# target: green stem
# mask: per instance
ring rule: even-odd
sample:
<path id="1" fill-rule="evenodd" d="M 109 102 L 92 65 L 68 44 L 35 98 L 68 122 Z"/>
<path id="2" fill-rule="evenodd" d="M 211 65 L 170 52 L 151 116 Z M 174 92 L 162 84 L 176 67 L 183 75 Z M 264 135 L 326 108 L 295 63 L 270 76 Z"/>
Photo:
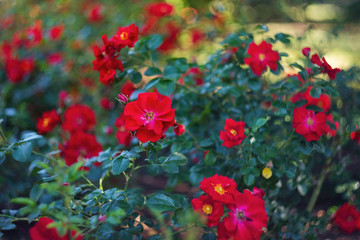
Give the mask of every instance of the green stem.
<path id="1" fill-rule="evenodd" d="M 307 212 L 311 213 L 315 205 L 321 190 L 323 184 L 327 174 L 329 167 L 331 163 L 332 158 L 330 157 L 328 158 L 327 158 L 320 175 L 319 179 L 315 188 L 313 192 L 309 202 L 306 209 Z"/>
<path id="2" fill-rule="evenodd" d="M 124 188 L 124 192 L 126 192 L 127 188 L 128 188 L 129 180 L 131 177 L 134 171 L 135 167 L 135 159 L 130 160 L 132 161 L 131 165 L 131 169 L 129 175 L 125 175 L 126 181 L 126 183 Z"/>

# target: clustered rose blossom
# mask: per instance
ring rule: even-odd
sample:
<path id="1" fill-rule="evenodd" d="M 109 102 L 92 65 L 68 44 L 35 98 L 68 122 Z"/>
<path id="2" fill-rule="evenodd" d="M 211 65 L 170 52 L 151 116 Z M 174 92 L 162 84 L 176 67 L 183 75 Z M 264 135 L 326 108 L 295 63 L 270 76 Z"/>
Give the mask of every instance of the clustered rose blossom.
<path id="1" fill-rule="evenodd" d="M 187 77 L 188 77 L 194 82 L 196 86 L 200 86 L 204 84 L 204 79 L 203 81 L 204 73 L 197 67 L 192 67 L 180 77 L 179 82 L 180 84 L 184 85 L 185 83 L 184 79 Z"/>
<path id="2" fill-rule="evenodd" d="M 329 77 L 332 81 L 333 80 L 336 78 L 336 74 L 342 71 L 338 68 L 334 68 L 334 70 L 327 62 L 324 57 L 320 60 L 320 57 L 317 55 L 319 54 L 313 54 L 310 59 L 311 62 L 316 65 L 320 67 L 321 74 L 322 73 L 326 73 Z M 309 52 L 310 54 L 310 49 Z"/>
<path id="3" fill-rule="evenodd" d="M 262 198 L 265 194 L 262 189 L 254 188 L 252 192 L 245 190 L 241 193 L 236 189 L 237 185 L 234 180 L 217 174 L 209 178 L 204 178 L 200 185 L 201 190 L 207 194 L 191 200 L 194 211 L 198 213 L 206 219 L 206 223 L 208 227 L 218 227 L 218 239 L 227 239 L 256 240 L 260 238 L 264 228 L 266 228 L 268 220 L 267 214 L 265 210 L 265 203 Z M 227 216 L 221 220 L 224 214 L 224 204 L 228 210 Z"/>
<path id="4" fill-rule="evenodd" d="M 150 93 L 140 93 L 137 100 L 129 103 L 125 107 L 124 112 L 124 116 L 126 119 L 125 128 L 130 131 L 136 131 L 136 136 L 139 140 L 144 143 L 148 141 L 155 142 L 159 140 L 163 135 L 168 128 L 174 125 L 175 121 L 175 109 L 172 109 L 171 106 L 172 102 L 170 98 L 154 92 Z"/>
<path id="5" fill-rule="evenodd" d="M 50 218 L 46 217 L 41 217 L 39 220 L 29 231 L 31 240 L 70 240 L 69 232 L 64 235 L 62 237 L 57 231 L 56 227 L 49 227 L 47 226 L 55 221 Z M 78 234 L 75 230 L 71 230 L 71 239 L 74 240 L 81 240 L 83 239 L 82 235 Z"/>
<path id="6" fill-rule="evenodd" d="M 115 80 L 116 70 L 123 71 L 123 66 L 122 62 L 118 58 L 119 54 L 122 48 L 126 47 L 132 48 L 138 39 L 138 27 L 132 24 L 127 27 L 119 27 L 118 32 L 110 39 L 105 35 L 102 36 L 103 43 L 103 47 L 93 46 L 93 52 L 96 59 L 92 61 L 93 69 L 98 71 L 100 75 L 99 81 L 105 85 L 111 84 Z"/>
<path id="7" fill-rule="evenodd" d="M 339 129 L 339 123 L 333 119 L 333 114 L 327 114 L 331 107 L 331 100 L 329 95 L 323 93 L 317 98 L 311 97 L 310 92 L 313 86 L 309 86 L 305 92 L 300 92 L 292 96 L 290 100 L 295 103 L 301 100 L 305 100 L 306 102 L 303 106 L 295 108 L 293 112 L 293 121 L 292 126 L 295 130 L 295 132 L 304 136 L 307 141 L 317 141 L 324 134 L 329 137 L 334 137 Z M 316 114 L 314 110 L 307 109 L 307 106 L 316 106 L 322 109 L 322 112 Z M 333 125 L 333 128 L 330 126 Z"/>
<path id="8" fill-rule="evenodd" d="M 220 139 L 224 141 L 222 145 L 228 148 L 230 148 L 236 145 L 239 145 L 242 141 L 242 140 L 246 138 L 245 131 L 245 123 L 241 121 L 237 122 L 232 119 L 226 119 L 225 124 L 225 128 L 224 126 L 225 131 L 220 131 Z"/>
<path id="9" fill-rule="evenodd" d="M 273 50 L 272 49 L 272 44 L 263 41 L 258 45 L 257 46 L 254 42 L 250 43 L 247 53 L 251 56 L 249 57 L 244 59 L 245 63 L 245 64 L 250 65 L 251 68 L 255 75 L 259 76 L 260 77 L 263 72 L 267 70 L 268 66 L 271 70 L 276 71 L 277 69 L 277 63 L 279 60 L 279 53 Z"/>
<path id="10" fill-rule="evenodd" d="M 334 216 L 334 224 L 338 226 L 342 231 L 348 234 L 352 234 L 355 230 L 360 230 L 360 214 L 354 205 L 353 205 L 346 203 L 339 207 Z"/>

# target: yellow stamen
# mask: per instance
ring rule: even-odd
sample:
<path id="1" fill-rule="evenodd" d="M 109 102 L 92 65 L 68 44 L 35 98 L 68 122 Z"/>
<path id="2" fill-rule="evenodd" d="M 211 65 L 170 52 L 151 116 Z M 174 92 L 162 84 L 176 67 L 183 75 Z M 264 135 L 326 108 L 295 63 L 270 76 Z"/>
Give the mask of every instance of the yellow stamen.
<path id="1" fill-rule="evenodd" d="M 212 205 L 208 204 L 204 204 L 203 207 L 203 212 L 208 215 L 210 215 L 212 213 L 213 209 Z"/>
<path id="2" fill-rule="evenodd" d="M 237 135 L 237 131 L 233 129 L 231 129 L 230 132 L 233 136 L 236 136 Z"/>
<path id="3" fill-rule="evenodd" d="M 123 40 L 129 39 L 128 38 L 128 33 L 126 32 L 122 32 L 120 35 L 120 39 Z"/>
<path id="4" fill-rule="evenodd" d="M 262 61 L 265 59 L 265 54 L 261 53 L 260 55 L 259 53 L 259 60 Z"/>
<path id="5" fill-rule="evenodd" d="M 226 191 L 227 190 L 224 190 L 221 184 L 217 184 L 214 188 L 215 191 L 221 195 L 224 195 Z"/>
<path id="6" fill-rule="evenodd" d="M 308 126 L 312 126 L 314 124 L 314 120 L 312 118 L 308 118 L 306 122 Z"/>

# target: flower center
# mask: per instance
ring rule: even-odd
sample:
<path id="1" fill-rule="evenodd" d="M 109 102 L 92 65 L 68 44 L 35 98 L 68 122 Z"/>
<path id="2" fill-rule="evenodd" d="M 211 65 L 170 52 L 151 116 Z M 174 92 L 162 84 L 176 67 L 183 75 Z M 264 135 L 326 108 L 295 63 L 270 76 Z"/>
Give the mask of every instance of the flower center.
<path id="1" fill-rule="evenodd" d="M 354 220 L 352 216 L 348 216 L 346 219 L 347 222 L 352 222 Z"/>
<path id="2" fill-rule="evenodd" d="M 308 126 L 312 126 L 314 124 L 314 120 L 312 118 L 308 118 L 306 122 L 306 123 Z"/>
<path id="3" fill-rule="evenodd" d="M 265 54 L 261 53 L 260 55 L 259 53 L 259 60 L 262 61 L 265 59 Z"/>
<path id="4" fill-rule="evenodd" d="M 224 190 L 221 184 L 217 184 L 214 188 L 215 191 L 221 195 L 224 195 L 226 191 L 227 190 Z"/>
<path id="5" fill-rule="evenodd" d="M 323 104 L 324 105 L 322 101 L 319 101 L 317 104 L 318 107 L 323 108 Z"/>
<path id="6" fill-rule="evenodd" d="M 210 215 L 212 213 L 213 209 L 212 205 L 208 204 L 204 204 L 203 207 L 203 212 L 208 215 Z"/>
<path id="7" fill-rule="evenodd" d="M 236 136 L 237 135 L 237 131 L 233 129 L 231 129 L 230 132 L 233 136 Z"/>
<path id="8" fill-rule="evenodd" d="M 152 112 L 148 112 L 145 114 L 145 118 L 147 121 L 151 121 L 154 117 L 154 113 Z"/>
<path id="9" fill-rule="evenodd" d="M 128 38 L 128 33 L 126 32 L 122 32 L 120 35 L 120 39 L 123 40 L 129 39 Z"/>
<path id="10" fill-rule="evenodd" d="M 45 118 L 43 121 L 43 126 L 46 127 L 48 126 L 50 122 L 50 118 Z"/>
<path id="11" fill-rule="evenodd" d="M 240 221 L 246 221 L 247 219 L 247 218 L 244 212 L 240 210 L 236 210 L 236 218 Z"/>

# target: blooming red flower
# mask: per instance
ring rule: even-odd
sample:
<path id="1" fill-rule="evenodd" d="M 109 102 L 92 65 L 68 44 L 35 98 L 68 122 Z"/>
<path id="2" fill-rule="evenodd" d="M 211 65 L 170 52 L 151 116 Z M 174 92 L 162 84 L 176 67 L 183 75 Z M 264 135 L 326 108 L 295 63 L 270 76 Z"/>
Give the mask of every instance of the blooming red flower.
<path id="1" fill-rule="evenodd" d="M 161 17 L 168 16 L 172 14 L 174 9 L 173 5 L 169 4 L 165 2 L 160 2 L 158 3 L 152 3 L 148 4 L 146 8 L 148 15 L 159 17 Z"/>
<path id="2" fill-rule="evenodd" d="M 182 135 L 183 134 L 184 134 L 186 129 L 184 125 L 177 123 L 175 123 L 174 126 L 174 133 L 178 136 Z"/>
<path id="3" fill-rule="evenodd" d="M 128 82 L 125 82 L 121 88 L 120 92 L 126 96 L 128 99 L 131 95 L 135 90 L 136 89 L 134 85 L 131 81 L 126 81 Z"/>
<path id="4" fill-rule="evenodd" d="M 236 189 L 237 185 L 234 180 L 227 177 L 216 174 L 216 175 L 213 176 L 209 178 L 204 178 L 200 183 L 200 189 L 210 196 L 216 201 L 229 204 L 234 202 L 233 195 L 237 190 Z"/>
<path id="5" fill-rule="evenodd" d="M 237 122 L 232 119 L 226 119 L 224 130 L 225 128 L 225 131 L 220 131 L 220 139 L 224 141 L 222 145 L 223 146 L 227 146 L 225 147 L 230 148 L 241 143 L 243 139 L 247 138 L 246 137 L 244 133 L 245 129 L 245 123 L 241 121 Z"/>
<path id="6" fill-rule="evenodd" d="M 47 217 L 41 217 L 37 223 L 31 228 L 29 232 L 30 234 L 30 238 L 33 240 L 50 240 L 48 239 L 55 240 L 69 240 L 69 235 L 67 232 L 64 236 L 60 236 L 55 227 L 48 228 L 47 226 L 55 221 Z M 72 239 L 77 240 L 82 240 L 82 235 L 78 235 L 73 229 L 71 232 Z"/>
<path id="7" fill-rule="evenodd" d="M 130 48 L 134 47 L 134 45 L 138 40 L 138 31 L 139 33 L 138 27 L 134 23 L 126 27 L 120 27 L 119 26 L 118 31 L 111 39 L 119 48 L 117 49 L 125 48 L 123 47 L 128 46 Z"/>
<path id="8" fill-rule="evenodd" d="M 263 41 L 258 45 L 256 45 L 253 41 L 249 46 L 247 53 L 251 56 L 249 57 L 244 59 L 245 63 L 245 64 L 250 65 L 251 68 L 255 75 L 260 76 L 267 68 L 268 65 L 271 70 L 277 71 L 277 63 L 279 60 L 279 53 L 275 51 L 272 50 L 272 44 Z"/>
<path id="9" fill-rule="evenodd" d="M 176 48 L 177 44 L 178 36 L 181 31 L 181 29 L 179 25 L 178 25 L 174 22 L 168 22 L 164 27 L 165 31 L 166 31 L 163 43 L 159 46 L 158 50 L 161 52 L 167 52 L 175 48 Z"/>
<path id="10" fill-rule="evenodd" d="M 54 41 L 60 39 L 62 35 L 64 30 L 64 25 L 62 24 L 60 25 L 54 26 L 50 29 L 49 34 L 49 38 Z"/>
<path id="11" fill-rule="evenodd" d="M 20 59 L 11 57 L 5 59 L 5 71 L 10 82 L 13 83 L 18 83 L 23 81 L 25 76 L 32 72 L 32 71 L 34 67 L 34 60 L 32 59 Z"/>
<path id="12" fill-rule="evenodd" d="M 320 67 L 320 71 L 323 73 L 329 74 L 328 75 L 331 80 L 333 80 L 336 78 L 336 74 L 342 71 L 338 68 L 334 68 L 334 70 L 327 62 L 323 56 L 322 60 L 322 62 L 317 54 L 313 54 L 311 57 L 310 61 L 314 64 L 318 65 Z"/>
<path id="13" fill-rule="evenodd" d="M 203 41 L 206 37 L 205 33 L 202 30 L 198 29 L 192 29 L 191 32 L 191 39 L 194 46 L 195 44 L 195 46 L 199 45 L 199 43 Z"/>
<path id="14" fill-rule="evenodd" d="M 298 107 L 300 108 L 295 108 L 293 112 L 293 119 L 292 126 L 298 134 L 300 134 L 304 136 L 307 142 L 308 141 L 313 141 L 311 140 L 317 141 L 323 135 L 326 124 L 326 115 L 322 112 L 315 114 L 315 112 L 311 110 L 308 110 L 304 107 Z"/>
<path id="15" fill-rule="evenodd" d="M 140 93 L 137 100 L 129 103 L 125 107 L 124 114 L 127 118 L 125 126 L 127 130 L 132 131 L 136 131 L 136 136 L 141 142 L 145 142 L 149 141 L 154 142 L 158 141 L 169 127 L 174 125 L 175 121 L 175 109 L 171 108 L 172 101 L 169 97 L 161 95 L 157 93 Z"/>
<path id="16" fill-rule="evenodd" d="M 104 6 L 101 4 L 94 4 L 89 8 L 87 13 L 87 17 L 89 21 L 94 23 L 97 22 L 102 21 L 104 17 Z"/>
<path id="17" fill-rule="evenodd" d="M 305 100 L 308 102 L 304 105 L 305 107 L 310 105 L 315 106 L 317 106 L 323 109 L 324 112 L 326 112 L 330 110 L 331 106 L 331 100 L 329 95 L 322 93 L 321 94 L 319 97 L 320 98 L 315 98 L 310 95 L 310 92 L 312 88 L 312 86 L 309 86 L 305 92 L 299 92 L 294 95 L 289 99 L 294 103 L 301 100 Z"/>
<path id="18" fill-rule="evenodd" d="M 55 65 L 59 64 L 63 61 L 63 57 L 62 57 L 61 53 L 54 53 L 50 54 L 47 58 L 47 63 L 50 65 Z"/>
<path id="19" fill-rule="evenodd" d="M 344 232 L 348 234 L 349 234 L 353 233 L 356 229 L 360 229 L 360 214 L 354 206 L 347 203 L 346 203 L 340 207 L 335 214 L 334 219 L 334 224 L 338 226 Z"/>
<path id="20" fill-rule="evenodd" d="M 60 122 L 60 118 L 55 109 L 50 111 L 44 112 L 41 117 L 37 120 L 37 129 L 39 133 L 40 134 L 44 134 L 49 132 L 54 129 L 59 122 Z"/>
<path id="21" fill-rule="evenodd" d="M 132 137 L 131 132 L 126 129 L 125 127 L 126 121 L 126 117 L 123 115 L 125 114 L 121 114 L 119 118 L 116 119 L 115 124 L 115 125 L 118 129 L 116 136 L 117 139 L 119 144 L 122 144 L 129 148 L 130 144 Z"/>
<path id="22" fill-rule="evenodd" d="M 360 144 L 360 129 L 359 131 L 357 126 L 356 129 L 356 130 L 352 132 L 350 138 L 351 136 L 351 140 L 353 140 L 358 143 Z"/>
<path id="23" fill-rule="evenodd" d="M 204 195 L 202 195 L 198 198 L 192 199 L 191 201 L 194 211 L 200 213 L 201 215 L 206 217 L 207 221 L 207 226 L 210 227 L 217 226 L 219 222 L 221 217 L 223 216 L 224 210 L 222 203 L 214 201 L 210 196 Z"/>
<path id="24" fill-rule="evenodd" d="M 70 139 L 64 144 L 59 146 L 60 151 L 61 149 L 61 154 L 65 159 L 66 165 L 70 166 L 79 161 L 84 161 L 89 158 L 97 156 L 102 150 L 102 146 L 99 144 L 94 135 L 82 132 L 76 132 L 71 135 Z"/>
<path id="25" fill-rule="evenodd" d="M 86 131 L 90 130 L 94 127 L 96 123 L 96 119 L 94 111 L 91 108 L 86 105 L 77 104 L 70 107 L 65 111 L 64 116 L 64 121 L 62 125 L 62 128 L 67 131 L 72 133 L 78 131 Z"/>
<path id="26" fill-rule="evenodd" d="M 333 116 L 332 114 L 328 114 L 326 117 L 326 121 L 327 123 L 325 127 L 324 132 L 327 136 L 332 137 L 334 137 L 336 134 L 339 128 L 339 123 L 338 121 L 334 121 Z M 329 123 L 334 125 L 336 129 L 332 129 L 329 125 Z"/>
<path id="27" fill-rule="evenodd" d="M 255 196 L 248 190 L 244 190 L 243 194 L 238 192 L 234 193 L 234 204 L 226 204 L 226 206 L 230 211 L 228 212 L 228 216 L 223 219 L 223 225 L 219 227 L 219 239 L 250 240 L 258 240 L 263 230 L 267 225 L 268 219 L 267 214 L 265 210 L 265 204 L 263 199 L 259 197 Z"/>
<path id="28" fill-rule="evenodd" d="M 103 97 L 102 99 L 101 97 L 100 104 L 100 105 L 103 109 L 108 110 L 112 109 L 114 107 L 114 103 L 109 99 L 105 97 Z"/>

